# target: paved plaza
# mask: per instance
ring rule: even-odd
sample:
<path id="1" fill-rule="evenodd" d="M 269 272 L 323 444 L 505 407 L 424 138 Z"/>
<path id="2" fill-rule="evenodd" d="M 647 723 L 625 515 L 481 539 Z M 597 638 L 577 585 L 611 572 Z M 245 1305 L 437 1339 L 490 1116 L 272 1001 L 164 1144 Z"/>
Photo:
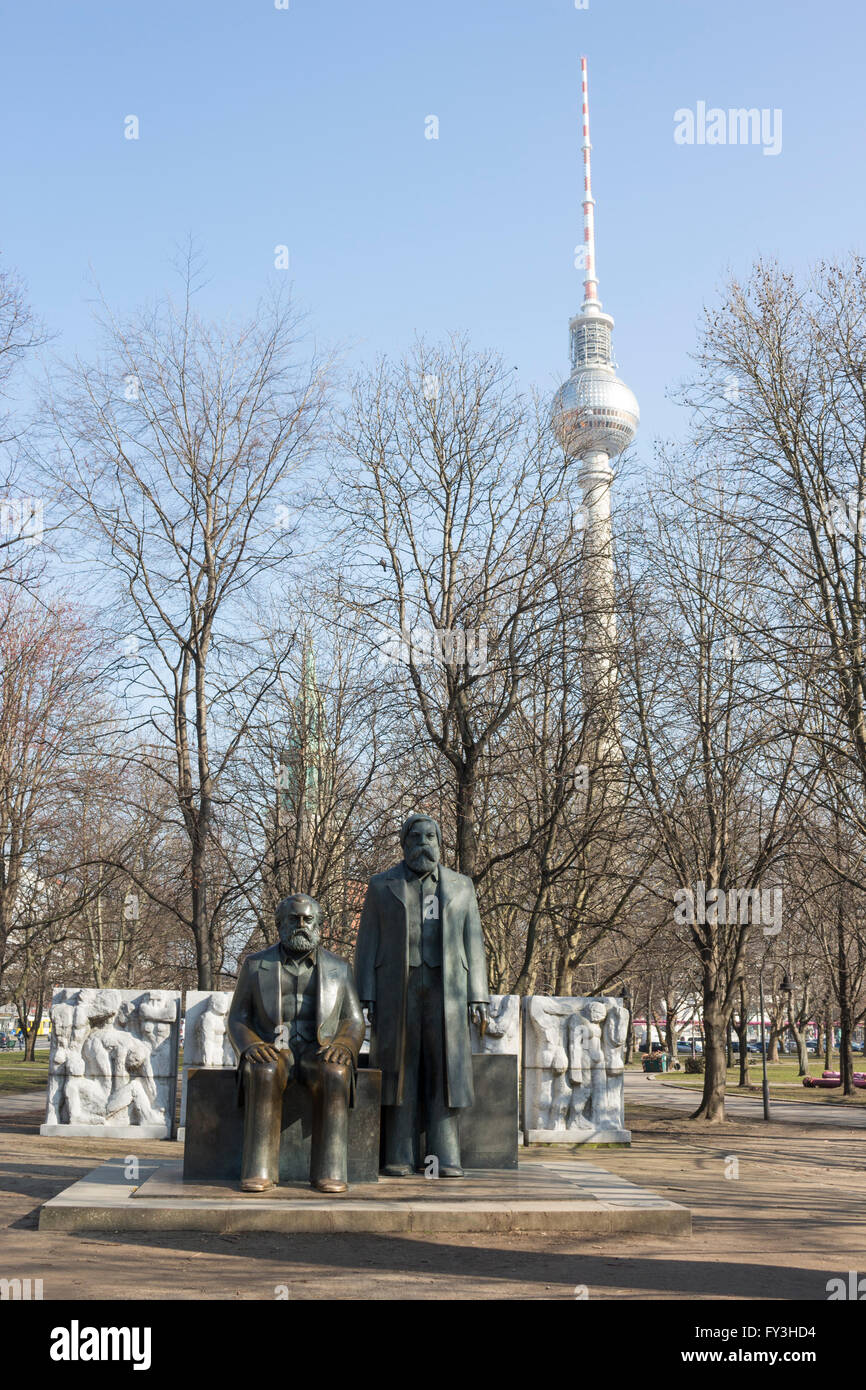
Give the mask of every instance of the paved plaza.
<path id="1" fill-rule="evenodd" d="M 0 1113 L 0 1227 L 4 1266 L 22 1277 L 42 1278 L 45 1299 L 318 1299 L 328 1297 L 356 1299 L 693 1299 L 826 1300 L 828 1280 L 866 1269 L 866 1181 L 858 1116 L 822 1113 L 820 1134 L 783 1119 L 767 1125 L 750 1114 L 720 1127 L 685 1122 L 678 1101 L 666 1102 L 674 1087 L 646 1086 L 651 1098 L 627 1101 L 627 1119 L 634 1135 L 633 1148 L 570 1156 L 557 1147 L 556 1166 L 588 1164 L 692 1212 L 692 1235 L 569 1233 L 552 1221 L 548 1230 L 521 1234 L 491 1232 L 294 1234 L 275 1232 L 93 1231 L 87 1235 L 38 1229 L 42 1206 L 105 1161 L 130 1158 L 130 1145 L 99 1139 L 55 1139 L 37 1136 L 43 1106 L 39 1095 Z M 153 1140 L 135 1146 L 141 1168 L 168 1160 L 175 1146 Z M 550 1150 L 537 1149 L 532 1160 L 551 1161 Z"/>
<path id="2" fill-rule="evenodd" d="M 792 1087 L 791 1099 L 771 1098 L 771 1117 L 774 1124 L 836 1128 L 840 1125 L 850 1129 L 866 1129 L 866 1107 L 842 1106 L 834 1107 L 832 1103 L 819 1104 L 806 1100 L 796 1100 L 796 1088 Z M 662 1076 L 627 1071 L 625 1075 L 625 1092 L 627 1100 L 638 1103 L 647 1102 L 687 1114 L 692 1113 L 699 1103 L 701 1092 L 699 1087 L 685 1087 L 675 1082 L 666 1082 Z M 741 1096 L 729 1089 L 726 1098 L 726 1112 L 730 1118 L 747 1120 L 758 1119 L 763 1121 L 763 1103 L 761 1095 Z"/>

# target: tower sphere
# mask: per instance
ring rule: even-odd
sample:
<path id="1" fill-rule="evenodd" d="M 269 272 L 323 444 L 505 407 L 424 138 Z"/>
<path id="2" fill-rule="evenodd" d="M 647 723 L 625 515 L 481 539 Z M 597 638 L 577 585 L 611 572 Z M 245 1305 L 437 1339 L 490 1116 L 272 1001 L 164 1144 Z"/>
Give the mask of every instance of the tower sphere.
<path id="1" fill-rule="evenodd" d="M 593 452 L 605 452 L 610 458 L 622 453 L 636 436 L 639 422 L 639 410 L 636 398 L 628 386 L 618 378 L 610 367 L 597 365 L 577 368 L 556 393 L 552 407 L 552 421 L 558 439 L 568 457 L 579 458 Z"/>
<path id="2" fill-rule="evenodd" d="M 616 376 L 611 341 L 614 319 L 602 310 L 598 295 L 595 240 L 595 202 L 591 189 L 591 153 L 586 58 L 581 58 L 582 148 L 584 167 L 584 191 L 583 196 L 584 238 L 580 263 L 584 270 L 584 299 L 582 307 L 570 322 L 571 375 L 553 398 L 551 416 L 554 429 L 568 459 L 579 459 L 604 454 L 609 459 L 621 454 L 635 438 L 639 423 L 639 410 L 634 393 Z"/>

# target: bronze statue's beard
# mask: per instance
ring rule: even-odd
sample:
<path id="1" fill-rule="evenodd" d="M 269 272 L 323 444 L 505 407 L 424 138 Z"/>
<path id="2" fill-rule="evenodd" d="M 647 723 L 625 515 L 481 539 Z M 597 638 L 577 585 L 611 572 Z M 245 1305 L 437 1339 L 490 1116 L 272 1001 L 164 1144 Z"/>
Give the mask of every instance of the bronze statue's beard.
<path id="1" fill-rule="evenodd" d="M 438 861 L 437 857 L 433 852 L 425 850 L 417 850 L 405 855 L 410 868 L 417 872 L 431 870 L 435 867 Z"/>
<path id="2" fill-rule="evenodd" d="M 315 928 L 299 928 L 294 932 L 281 937 L 286 950 L 295 955 L 305 954 L 313 949 L 318 944 L 320 932 Z"/>

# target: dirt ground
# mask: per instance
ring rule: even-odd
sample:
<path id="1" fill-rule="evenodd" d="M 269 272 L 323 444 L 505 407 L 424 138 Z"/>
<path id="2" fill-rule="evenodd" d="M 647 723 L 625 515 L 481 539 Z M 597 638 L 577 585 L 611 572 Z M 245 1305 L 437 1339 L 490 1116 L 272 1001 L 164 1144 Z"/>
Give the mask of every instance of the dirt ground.
<path id="1" fill-rule="evenodd" d="M 2 1117 L 0 1124 L 0 1277 L 42 1278 L 44 1299 L 275 1299 L 434 1299 L 694 1299 L 827 1300 L 827 1281 L 855 1270 L 866 1274 L 866 1168 L 862 1135 L 849 1129 L 824 1127 L 819 1134 L 789 1125 L 737 1122 L 718 1127 L 692 1123 L 649 1105 L 630 1105 L 631 1150 L 596 1150 L 592 1160 L 693 1210 L 692 1237 L 585 1238 L 548 1233 L 529 1236 L 375 1236 L 155 1233 L 39 1234 L 38 1206 L 105 1158 L 132 1153 L 130 1143 L 39 1137 L 39 1113 Z M 152 1141 L 134 1146 L 138 1157 L 172 1157 L 177 1146 Z"/>

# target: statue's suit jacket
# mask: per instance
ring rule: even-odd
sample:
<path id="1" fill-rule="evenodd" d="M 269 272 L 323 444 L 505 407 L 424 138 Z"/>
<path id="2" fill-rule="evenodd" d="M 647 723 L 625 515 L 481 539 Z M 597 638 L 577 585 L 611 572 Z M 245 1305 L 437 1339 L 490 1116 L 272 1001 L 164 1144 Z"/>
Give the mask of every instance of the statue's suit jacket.
<path id="1" fill-rule="evenodd" d="M 280 965 L 280 947 L 276 944 L 263 951 L 250 955 L 242 965 L 230 1008 L 227 1027 L 233 1045 L 240 1058 L 245 1049 L 258 1042 L 276 1045 L 281 1020 Z M 316 957 L 317 1003 L 317 1038 L 321 1046 L 331 1043 L 343 1044 L 351 1053 L 355 1067 L 365 1033 L 365 1023 L 348 962 L 319 946 Z"/>
<path id="2" fill-rule="evenodd" d="M 375 1003 L 374 1019 L 371 1033 L 370 1066 L 382 1068 L 382 1105 L 402 1104 L 406 1031 L 406 1007 L 409 961 L 407 906 L 410 885 L 417 892 L 416 881 L 402 862 L 370 880 L 360 920 L 355 959 L 355 975 L 360 999 Z M 488 1002 L 487 968 L 480 918 L 472 879 L 439 865 L 439 896 L 441 908 L 444 1015 L 443 1024 L 446 1065 L 447 1103 L 457 1109 L 473 1104 L 473 1091 L 468 1002 Z"/>

